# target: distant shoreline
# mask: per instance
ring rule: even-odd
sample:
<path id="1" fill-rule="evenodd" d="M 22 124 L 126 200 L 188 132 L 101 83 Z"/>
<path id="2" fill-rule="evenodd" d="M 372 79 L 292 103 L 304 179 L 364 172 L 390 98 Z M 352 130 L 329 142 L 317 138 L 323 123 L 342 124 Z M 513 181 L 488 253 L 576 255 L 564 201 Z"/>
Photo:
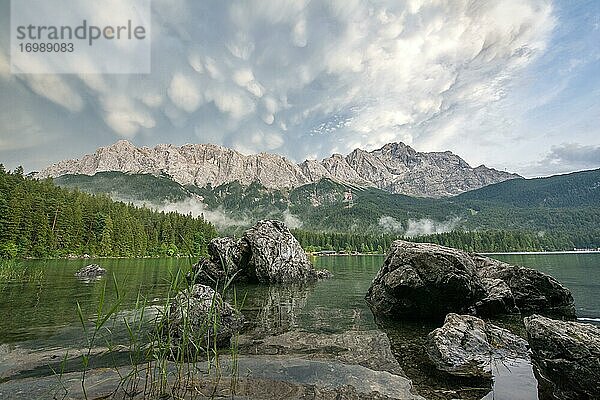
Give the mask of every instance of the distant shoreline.
<path id="1" fill-rule="evenodd" d="M 549 255 L 572 254 L 600 254 L 600 251 L 596 250 L 570 250 L 568 251 L 537 251 L 529 252 L 525 251 L 521 252 L 475 252 L 473 253 L 484 255 Z M 336 252 L 326 253 L 320 253 L 317 252 L 313 253 L 306 253 L 307 255 L 315 257 L 349 256 L 385 256 L 385 254 L 377 253 L 340 253 Z"/>
<path id="2" fill-rule="evenodd" d="M 477 254 L 488 255 L 539 255 L 562 254 L 600 254 L 600 251 L 596 250 L 572 250 L 570 251 L 548 251 L 526 252 L 480 252 Z"/>

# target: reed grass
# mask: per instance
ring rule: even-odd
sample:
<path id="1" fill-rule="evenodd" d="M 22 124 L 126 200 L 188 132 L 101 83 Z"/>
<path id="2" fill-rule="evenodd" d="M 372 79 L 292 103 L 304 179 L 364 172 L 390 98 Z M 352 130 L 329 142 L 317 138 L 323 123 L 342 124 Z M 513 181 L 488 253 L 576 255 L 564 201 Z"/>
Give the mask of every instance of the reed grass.
<path id="1" fill-rule="evenodd" d="M 233 276 L 220 287 L 220 298 L 215 290 L 208 313 L 199 326 L 185 316 L 190 314 L 190 302 L 183 303 L 182 328 L 177 337 L 173 337 L 169 328 L 171 305 L 179 293 L 191 289 L 193 283 L 186 279 L 187 272 L 179 268 L 169 276 L 168 290 L 160 307 L 150 306 L 147 297 L 139 290 L 133 310 L 122 310 L 122 297 L 119 284 L 113 274 L 113 290 L 108 294 L 106 280 L 101 290 L 95 316 L 90 321 L 85 318 L 80 306 L 77 302 L 77 312 L 85 340 L 85 347 L 82 359 L 81 386 L 84 398 L 88 399 L 86 380 L 90 371 L 94 368 L 92 351 L 102 337 L 105 342 L 106 352 L 113 355 L 113 367 L 120 378 L 114 391 L 121 390 L 128 396 L 142 395 L 144 399 L 169 397 L 174 398 L 194 398 L 200 395 L 199 385 L 208 383 L 198 381 L 202 379 L 201 366 L 205 366 L 214 381 L 210 382 L 217 389 L 221 377 L 227 374 L 231 381 L 230 390 L 234 393 L 237 380 L 238 336 L 235 331 L 228 349 L 219 349 L 217 337 L 221 326 L 220 314 L 225 296 L 233 281 Z M 227 354 L 233 367 L 223 372 L 219 358 L 222 354 Z M 245 296 L 239 304 L 237 294 L 233 287 L 232 307 L 239 312 L 243 306 Z M 125 335 L 125 343 L 117 343 L 116 332 L 120 329 Z M 123 365 L 123 357 L 117 357 L 126 353 L 126 365 Z"/>

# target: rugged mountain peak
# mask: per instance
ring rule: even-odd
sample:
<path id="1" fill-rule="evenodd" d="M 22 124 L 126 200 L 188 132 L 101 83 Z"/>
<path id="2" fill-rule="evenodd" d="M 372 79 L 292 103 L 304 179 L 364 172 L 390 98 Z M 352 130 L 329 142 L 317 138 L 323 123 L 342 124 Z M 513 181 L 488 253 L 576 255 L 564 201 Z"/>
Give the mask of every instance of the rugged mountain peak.
<path id="1" fill-rule="evenodd" d="M 167 174 L 180 184 L 192 184 L 202 187 L 209 185 L 215 186 L 235 181 L 247 186 L 256 181 L 270 189 L 290 189 L 325 178 L 356 185 L 377 187 L 391 192 L 424 197 L 438 197 L 454 195 L 490 184 L 515 178 L 519 176 L 481 166 L 473 169 L 460 157 L 450 152 L 421 153 L 401 142 L 387 144 L 377 150 L 369 151 L 356 149 L 347 155 L 335 154 L 320 161 L 309 159 L 297 165 L 281 155 L 266 153 L 246 155 L 232 149 L 212 144 L 187 144 L 180 146 L 169 144 L 160 144 L 153 147 L 137 147 L 127 140 L 120 140 L 112 145 L 99 148 L 92 154 L 86 155 L 79 159 L 61 161 L 39 172 L 38 177 L 55 177 L 68 174 L 79 174 L 92 175 L 98 172 L 113 171 L 132 173 Z"/>

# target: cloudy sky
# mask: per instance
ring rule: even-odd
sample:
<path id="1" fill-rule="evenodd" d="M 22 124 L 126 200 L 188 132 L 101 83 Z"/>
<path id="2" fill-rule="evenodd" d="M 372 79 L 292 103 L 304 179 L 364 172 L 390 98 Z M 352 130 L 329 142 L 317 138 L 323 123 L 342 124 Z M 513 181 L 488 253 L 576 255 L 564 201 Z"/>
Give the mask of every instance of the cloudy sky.
<path id="1" fill-rule="evenodd" d="M 372 150 L 392 141 L 402 141 L 421 151 L 454 151 L 475 167 L 480 164 L 533 176 L 600 167 L 600 1 L 501 0 L 479 1 L 392 0 L 388 1 L 318 0 L 236 1 L 152 0 L 152 74 L 141 75 L 10 75 L 9 0 L 0 0 L 0 161 L 10 168 L 23 164 L 26 171 L 39 169 L 60 159 L 77 157 L 124 138 L 139 146 L 163 143 L 217 143 L 248 153 L 264 151 L 280 153 L 296 161 L 347 152 L 357 147 Z"/>

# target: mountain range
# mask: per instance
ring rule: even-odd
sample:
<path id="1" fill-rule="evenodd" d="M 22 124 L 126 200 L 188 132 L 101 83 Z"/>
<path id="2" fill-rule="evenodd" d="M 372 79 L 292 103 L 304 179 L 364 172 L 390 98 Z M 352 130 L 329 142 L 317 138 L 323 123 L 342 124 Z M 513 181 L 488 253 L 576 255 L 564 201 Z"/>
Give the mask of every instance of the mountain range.
<path id="1" fill-rule="evenodd" d="M 63 160 L 46 168 L 36 175 L 40 178 L 77 174 L 90 176 L 100 172 L 112 171 L 137 174 L 165 175 L 181 185 L 193 185 L 200 188 L 213 187 L 238 181 L 244 187 L 256 182 L 268 189 L 289 190 L 326 179 L 344 184 L 376 188 L 392 193 L 420 197 L 445 197 L 455 195 L 496 183 L 521 177 L 517 175 L 481 166 L 473 168 L 460 157 L 450 152 L 418 152 L 404 143 L 391 143 L 372 151 L 356 149 L 346 156 L 335 154 L 320 161 L 310 160 L 297 164 L 280 155 L 265 153 L 246 155 L 226 147 L 210 144 L 187 144 L 179 147 L 171 144 L 161 144 L 154 147 L 137 147 L 124 139 L 110 146 L 98 148 L 93 154 L 86 155 L 79 159 Z"/>

